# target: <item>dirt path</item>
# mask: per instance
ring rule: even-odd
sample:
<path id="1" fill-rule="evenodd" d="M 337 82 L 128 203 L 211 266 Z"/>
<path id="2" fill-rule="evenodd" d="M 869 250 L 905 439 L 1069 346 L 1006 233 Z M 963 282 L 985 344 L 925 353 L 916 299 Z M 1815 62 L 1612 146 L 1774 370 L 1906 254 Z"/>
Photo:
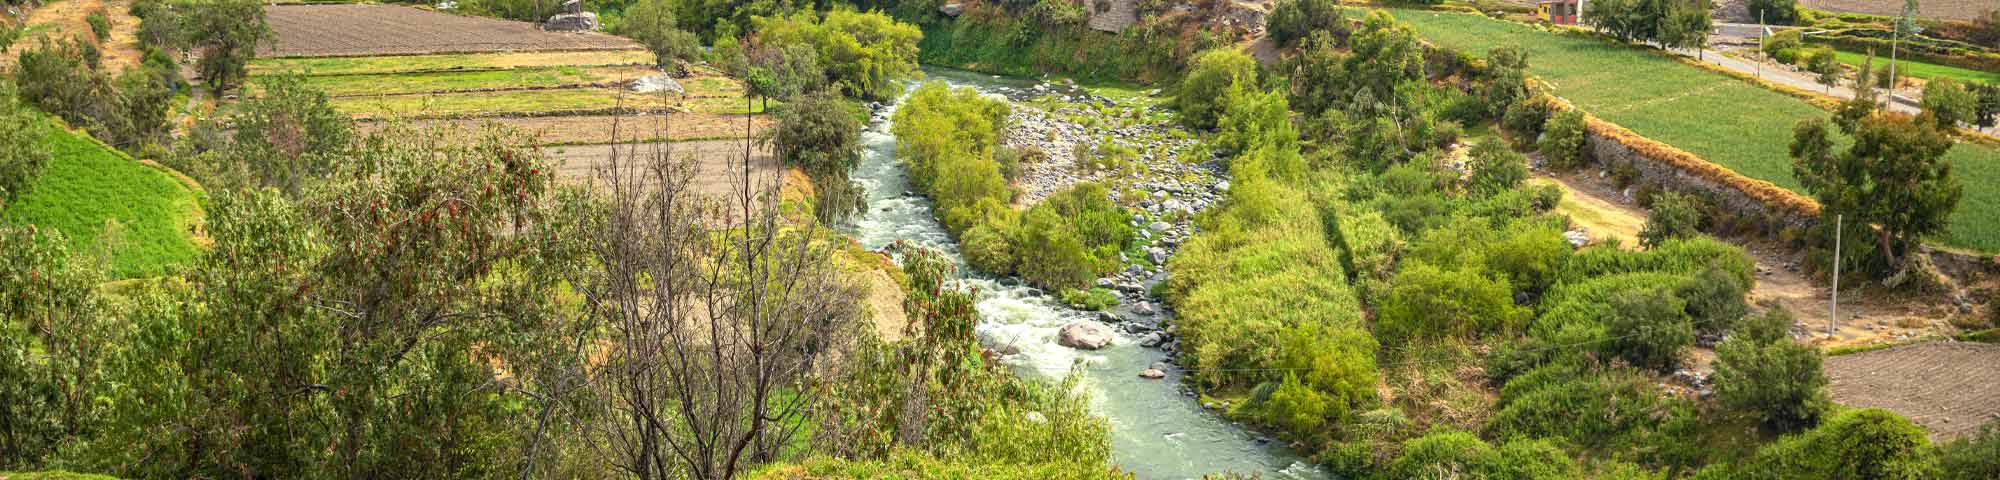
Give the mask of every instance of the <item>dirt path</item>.
<path id="1" fill-rule="evenodd" d="M 67 38 L 81 38 L 97 44 L 102 55 L 102 64 L 114 73 L 138 66 L 141 60 L 137 37 L 138 19 L 128 14 L 130 0 L 58 0 L 30 9 L 24 24 L 29 33 L 18 39 L 0 58 L 0 65 L 11 68 L 22 51 L 39 46 L 43 41 L 54 42 Z M 89 13 L 102 11 L 112 27 L 107 41 L 97 42 L 87 19 Z"/>
<path id="2" fill-rule="evenodd" d="M 1879 407 L 1898 413 L 1927 428 L 1934 439 L 1952 438 L 1972 433 L 1982 424 L 2000 419 L 2000 345 L 1965 342 L 1928 342 L 1828 358 L 1825 363 L 1832 400 L 1849 407 Z"/>
<path id="3" fill-rule="evenodd" d="M 1557 185 L 1564 193 L 1563 199 L 1554 210 L 1569 216 L 1574 227 L 1583 229 L 1594 242 L 1615 241 L 1625 248 L 1637 248 L 1639 234 L 1643 229 L 1648 214 L 1638 207 L 1614 202 L 1608 199 L 1619 198 L 1606 192 L 1593 190 L 1601 187 L 1581 178 L 1582 173 L 1554 174 L 1544 171 L 1536 171 L 1528 183 L 1535 185 Z"/>

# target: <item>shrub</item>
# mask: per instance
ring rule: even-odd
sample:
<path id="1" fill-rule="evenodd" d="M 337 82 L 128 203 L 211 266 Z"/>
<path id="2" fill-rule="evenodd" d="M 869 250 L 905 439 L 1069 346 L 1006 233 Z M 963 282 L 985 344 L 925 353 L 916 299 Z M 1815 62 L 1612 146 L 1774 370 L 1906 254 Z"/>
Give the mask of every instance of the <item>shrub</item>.
<path id="1" fill-rule="evenodd" d="M 1257 64 L 1253 58 L 1233 48 L 1222 48 L 1206 51 L 1196 57 L 1186 76 L 1182 80 L 1174 101 L 1184 123 L 1193 128 L 1200 129 L 1214 128 L 1226 108 L 1223 104 L 1232 88 L 1239 83 L 1253 85 L 1256 80 Z"/>
<path id="2" fill-rule="evenodd" d="M 1383 336 L 1396 339 L 1449 337 L 1508 330 L 1522 323 L 1530 315 L 1527 310 L 1513 304 L 1511 291 L 1506 282 L 1486 277 L 1474 269 L 1443 270 L 1420 262 L 1404 267 L 1395 277 L 1380 308 L 1378 330 Z"/>
<path id="3" fill-rule="evenodd" d="M 1978 93 L 1971 90 L 1950 77 L 1938 77 L 1926 83 L 1921 102 L 1922 111 L 1927 114 L 1937 127 L 1949 130 L 1962 124 L 1973 124 L 1979 121 L 1977 114 L 1980 100 Z"/>
<path id="4" fill-rule="evenodd" d="M 1052 209 L 1035 208 L 1024 214 L 1012 249 L 1017 261 L 1014 271 L 1028 282 L 1046 290 L 1087 287 L 1097 272 L 1103 268 L 1098 259 L 1092 256 L 1079 235 Z"/>
<path id="5" fill-rule="evenodd" d="M 1646 224 L 1639 235 L 1641 244 L 1649 248 L 1657 246 L 1669 239 L 1681 239 L 1699 236 L 1702 217 L 1700 200 L 1695 197 L 1668 190 L 1652 195 L 1652 208 Z"/>
<path id="6" fill-rule="evenodd" d="M 1063 290 L 1060 295 L 1062 302 L 1075 308 L 1088 311 L 1100 311 L 1117 304 L 1119 300 L 1118 296 L 1109 289 L 1101 288 L 1092 288 L 1086 290 L 1068 289 Z"/>
<path id="7" fill-rule="evenodd" d="M 960 246 L 966 260 L 973 267 L 994 275 L 1011 275 L 1017 262 L 1012 252 L 1012 240 L 1006 235 L 1014 230 L 1012 221 L 997 223 L 991 219 L 998 218 L 1012 219 L 1013 215 L 991 215 L 988 221 L 969 229 L 960 236 Z"/>
<path id="8" fill-rule="evenodd" d="M 1592 370 L 1570 363 L 1552 363 L 1513 378 L 1501 389 L 1498 410 L 1486 425 L 1488 436 L 1495 438 L 1543 438 L 1560 439 L 1572 445 L 1608 456 L 1618 456 L 1629 449 L 1646 448 L 1676 442 L 1682 423 L 1692 419 L 1694 414 L 1685 402 L 1661 393 L 1656 383 L 1645 374 L 1623 369 Z"/>
<path id="9" fill-rule="evenodd" d="M 1582 111 L 1566 110 L 1552 115 L 1546 123 L 1544 133 L 1536 143 L 1537 148 L 1543 158 L 1553 169 L 1572 169 L 1582 167 L 1586 160 L 1584 151 L 1586 128 Z"/>
<path id="10" fill-rule="evenodd" d="M 826 94 L 804 96 L 784 106 L 777 113 L 777 122 L 770 141 L 784 165 L 801 169 L 812 181 L 815 194 L 815 212 L 822 221 L 840 221 L 859 211 L 863 206 L 862 190 L 849 179 L 849 173 L 858 164 L 860 157 L 859 132 L 861 128 L 855 112 L 845 101 Z"/>
<path id="11" fill-rule="evenodd" d="M 1989 423 L 1980 428 L 1977 433 L 1941 444 L 1938 450 L 1940 478 L 1950 480 L 1968 480 L 2000 478 L 2000 423 Z"/>
<path id="12" fill-rule="evenodd" d="M 1804 46 L 1802 36 L 1798 30 L 1782 30 L 1773 34 L 1765 40 L 1762 49 L 1765 54 L 1777 62 L 1785 64 L 1796 64 L 1800 59 L 1800 53 Z"/>
<path id="13" fill-rule="evenodd" d="M 1359 213 L 1340 215 L 1337 226 L 1342 245 L 1343 263 L 1354 276 L 1362 278 L 1386 279 L 1392 273 L 1397 257 L 1406 246 L 1400 231 L 1386 221 L 1378 210 L 1366 210 Z"/>
<path id="14" fill-rule="evenodd" d="M 1566 261 L 1558 275 L 1556 283 L 1576 282 L 1589 278 L 1619 273 L 1651 272 L 1692 275 L 1712 266 L 1727 274 L 1728 278 L 1747 291 L 1753 284 L 1754 262 L 1740 247 L 1704 236 L 1679 240 L 1668 240 L 1646 251 L 1633 252 L 1607 247 L 1593 247 L 1579 250 Z"/>
<path id="15" fill-rule="evenodd" d="M 860 12 L 847 8 L 834 8 L 821 19 L 810 8 L 787 17 L 774 16 L 757 18 L 755 32 L 760 42 L 772 45 L 811 45 L 818 53 L 818 64 L 826 67 L 827 83 L 838 87 L 849 96 L 873 100 L 887 100 L 902 92 L 900 81 L 918 76 L 917 43 L 924 35 L 916 26 L 898 21 L 881 12 Z"/>
<path id="16" fill-rule="evenodd" d="M 1906 419 L 1886 410 L 1867 408 L 1846 411 L 1833 417 L 1818 427 L 1802 434 L 1785 437 L 1758 450 L 1754 456 L 1741 464 L 1723 468 L 1704 469 L 1697 478 L 1781 479 L 1800 478 L 1840 478 L 1897 480 L 1931 478 L 1929 442 L 1923 429 Z"/>
<path id="17" fill-rule="evenodd" d="M 1527 225 L 1517 229 L 1500 241 L 1485 245 L 1486 266 L 1490 271 L 1507 279 L 1515 291 L 1540 292 L 1547 288 L 1553 280 L 1556 272 L 1573 251 L 1561 229 L 1550 226 Z"/>
<path id="18" fill-rule="evenodd" d="M 1497 140 L 1489 140 L 1479 144 L 1472 149 L 1466 189 L 1475 195 L 1482 196 L 1489 196 L 1516 189 L 1528 176 L 1525 159 L 1519 154 L 1514 152 Z"/>
<path id="19" fill-rule="evenodd" d="M 1517 102 L 1507 108 L 1502 117 L 1501 126 L 1513 135 L 1516 142 L 1526 145 L 1537 141 L 1552 110 L 1551 101 L 1544 97 L 1535 97 Z"/>
<path id="20" fill-rule="evenodd" d="M 1606 320 L 1606 332 L 1611 340 L 1601 347 L 1605 354 L 1624 359 L 1633 365 L 1663 371 L 1669 370 L 1693 344 L 1694 338 L 1693 326 L 1685 311 L 1685 302 L 1674 296 L 1668 288 L 1660 287 L 1619 293 L 1609 303 L 1611 314 Z"/>
<path id="21" fill-rule="evenodd" d="M 1386 473 L 1389 478 L 1439 480 L 1464 477 L 1469 478 L 1488 468 L 1496 455 L 1491 446 L 1469 433 L 1461 431 L 1448 430 L 1431 433 L 1404 443 L 1402 453 L 1390 466 Z"/>
<path id="22" fill-rule="evenodd" d="M 1697 331 L 1711 334 L 1724 331 L 1744 317 L 1748 310 L 1745 294 L 1748 290 L 1730 278 L 1729 273 L 1716 266 L 1712 265 L 1675 289 L 1675 295 L 1687 301 L 1686 311 Z"/>
<path id="23" fill-rule="evenodd" d="M 47 127 L 45 122 L 33 113 L 23 109 L 15 100 L 10 89 L 0 87 L 0 209 L 26 193 L 52 156 L 47 146 L 41 143 Z"/>
<path id="24" fill-rule="evenodd" d="M 1791 24 L 1798 19 L 1798 11 L 1795 0 L 1748 0 L 1749 18 L 1760 19 L 1764 22 L 1782 25 Z"/>
<path id="25" fill-rule="evenodd" d="M 108 40 L 111 30 L 111 26 L 108 19 L 103 11 L 99 10 L 89 12 L 86 16 L 85 19 L 93 34 L 97 41 L 102 42 Z"/>
<path id="26" fill-rule="evenodd" d="M 1344 42 L 1349 33 L 1350 27 L 1343 14 L 1342 8 L 1336 0 L 1287 0 L 1279 2 L 1272 6 L 1267 26 L 1272 40 L 1280 47 L 1287 47 L 1315 32 L 1326 32 L 1339 41 Z"/>
<path id="27" fill-rule="evenodd" d="M 1747 415 L 1779 431 L 1790 431 L 1812 425 L 1829 408 L 1826 393 L 1827 380 L 1822 371 L 1821 358 L 1817 348 L 1795 342 L 1786 334 L 1792 323 L 1790 315 L 1781 309 L 1773 309 L 1765 314 L 1743 318 L 1741 326 L 1718 347 L 1712 379 L 1718 404 L 1732 411 Z"/>

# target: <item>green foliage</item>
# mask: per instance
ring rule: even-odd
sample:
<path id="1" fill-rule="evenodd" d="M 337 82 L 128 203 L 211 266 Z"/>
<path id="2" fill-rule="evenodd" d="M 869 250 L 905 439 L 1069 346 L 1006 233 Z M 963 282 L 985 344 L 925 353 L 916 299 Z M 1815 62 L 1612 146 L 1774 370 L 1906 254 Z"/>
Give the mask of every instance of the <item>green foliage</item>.
<path id="1" fill-rule="evenodd" d="M 1939 478 L 1951 480 L 1970 480 L 2000 477 L 2000 424 L 1988 423 L 1973 434 L 1948 441 L 1938 447 L 1938 458 Z"/>
<path id="2" fill-rule="evenodd" d="M 1351 94 L 1346 87 L 1350 82 L 1346 71 L 1347 53 L 1340 47 L 1345 37 L 1336 37 L 1329 33 L 1316 31 L 1299 41 L 1298 54 L 1288 59 L 1292 95 L 1289 101 L 1300 113 L 1311 116 L 1343 104 Z M 1291 3 L 1311 2 L 1316 0 L 1297 0 Z"/>
<path id="3" fill-rule="evenodd" d="M 1745 317 L 1730 337 L 1716 348 L 1715 372 L 1712 377 L 1717 402 L 1729 410 L 1755 418 L 1767 426 L 1781 432 L 1793 431 L 1813 425 L 1830 407 L 1826 392 L 1827 380 L 1822 371 L 1820 352 L 1811 346 L 1794 342 L 1788 333 L 1792 322 L 1790 315 L 1781 309 L 1774 309 L 1762 315 Z"/>
<path id="4" fill-rule="evenodd" d="M 1749 13 L 1752 18 L 1759 18 L 1761 22 L 1782 25 L 1791 24 L 1798 19 L 1799 8 L 1796 4 L 1796 0 L 1749 0 L 1748 5 Z"/>
<path id="5" fill-rule="evenodd" d="M 1935 472 L 1930 464 L 1930 444 L 1922 428 L 1891 412 L 1871 408 L 1851 410 L 1836 415 L 1818 427 L 1802 434 L 1784 437 L 1775 443 L 1760 448 L 1754 456 L 1740 464 L 1704 469 L 1695 478 L 1786 479 L 1833 478 L 1864 478 L 1889 480 L 1931 478 Z"/>
<path id="6" fill-rule="evenodd" d="M 918 43 L 924 34 L 916 27 L 896 20 L 880 12 L 859 12 L 845 8 L 834 8 L 821 18 L 809 11 L 795 13 L 788 17 L 758 18 L 755 23 L 759 43 L 771 45 L 810 45 L 817 51 L 817 63 L 825 68 L 828 84 L 837 87 L 847 95 L 868 100 L 887 100 L 901 92 L 901 81 L 918 75 L 917 63 Z"/>
<path id="7" fill-rule="evenodd" d="M 1206 51 L 1197 56 L 1181 82 L 1175 97 L 1175 103 L 1183 122 L 1193 129 L 1215 128 L 1229 106 L 1223 103 L 1240 83 L 1247 89 L 1256 85 L 1257 67 L 1255 59 L 1233 47 Z"/>
<path id="8" fill-rule="evenodd" d="M 1822 47 L 1806 53 L 1804 59 L 1806 71 L 1815 75 L 1815 81 L 1827 87 L 1829 91 L 1833 86 L 1837 85 L 1842 78 L 1842 71 L 1834 50 L 1829 47 Z"/>
<path id="9" fill-rule="evenodd" d="M 1567 110 L 1553 114 L 1545 123 L 1543 136 L 1535 143 L 1544 160 L 1551 166 L 1558 169 L 1571 169 L 1583 167 L 1587 159 L 1584 150 L 1586 129 L 1582 112 L 1574 110 Z"/>
<path id="10" fill-rule="evenodd" d="M 1527 85 L 1526 70 L 1528 66 L 1527 54 L 1518 48 L 1512 47 L 1495 47 L 1489 51 L 1487 58 L 1486 81 L 1481 92 L 1481 101 L 1486 105 L 1489 115 L 1500 117 L 1517 102 L 1529 98 L 1530 92 Z"/>
<path id="11" fill-rule="evenodd" d="M 168 130 L 166 119 L 170 91 L 150 73 L 142 69 L 127 72 L 115 78 L 98 69 L 89 43 L 71 39 L 52 44 L 45 41 L 38 46 L 21 51 L 13 81 L 19 96 L 24 102 L 82 128 L 115 145 L 135 150 L 144 144 L 164 141 Z"/>
<path id="12" fill-rule="evenodd" d="M 1948 131 L 1962 124 L 1973 124 L 1979 121 L 1978 113 L 1980 99 L 1978 94 L 1950 77 L 1940 77 L 1926 83 L 1921 102 L 1922 111 L 1936 127 Z"/>
<path id="13" fill-rule="evenodd" d="M 1484 245 L 1485 267 L 1490 271 L 1509 281 L 1514 291 L 1529 292 L 1541 292 L 1550 286 L 1558 271 L 1574 250 L 1563 235 L 1563 230 L 1554 226 L 1539 226 L 1531 224 L 1521 224 L 1504 236 Z"/>
<path id="14" fill-rule="evenodd" d="M 1707 33 L 1712 28 L 1708 13 L 1714 8 L 1709 0 L 1610 0 L 1584 5 L 1584 16 L 1595 19 L 1593 24 L 1598 31 L 1608 33 L 1624 41 L 1652 41 L 1674 47 L 1691 47 L 1705 44 Z"/>
<path id="15" fill-rule="evenodd" d="M 1822 216 L 1845 215 L 1844 225 L 1858 226 L 1847 238 L 1875 238 L 1876 248 L 1844 249 L 1849 256 L 1838 260 L 1881 276 L 1899 265 L 1900 256 L 1924 237 L 1945 231 L 1946 223 L 1965 192 L 1953 174 L 1953 164 L 1943 156 L 1954 144 L 1947 135 L 1935 128 L 1895 116 L 1877 115 L 1863 119 L 1856 131 L 1854 145 L 1836 155 L 1833 142 L 1824 119 L 1810 119 L 1797 125 L 1790 148 L 1794 162 L 1794 173 L 1822 205 Z"/>
<path id="16" fill-rule="evenodd" d="M 912 182 L 919 190 L 927 192 L 938 204 L 939 218 L 951 232 L 962 232 L 986 217 L 990 209 L 1007 208 L 1013 195 L 993 158 L 1010 109 L 1005 102 L 983 97 L 971 88 L 954 89 L 941 82 L 929 82 L 912 92 L 899 107 L 894 116 L 892 129 L 898 140 L 898 153 L 908 164 Z"/>
<path id="17" fill-rule="evenodd" d="M 1230 163 L 1232 175 L 1266 177 L 1286 182 L 1297 182 L 1305 176 L 1307 167 L 1300 152 L 1299 135 L 1291 122 L 1285 97 L 1281 92 L 1251 90 L 1247 84 L 1236 84 L 1231 86 L 1224 97 L 1228 103 L 1224 108 L 1224 115 L 1219 120 L 1216 144 L 1226 150 L 1239 153 Z"/>
<path id="18" fill-rule="evenodd" d="M 1069 289 L 1061 290 L 1060 297 L 1063 303 L 1078 309 L 1088 311 L 1101 311 L 1117 304 L 1119 299 L 1116 293 L 1109 289 L 1101 288 L 1090 288 L 1085 290 Z"/>
<path id="19" fill-rule="evenodd" d="M 85 20 L 97 41 L 101 43 L 107 41 L 112 30 L 108 19 L 103 11 L 91 11 L 86 15 Z"/>
<path id="20" fill-rule="evenodd" d="M 1542 97 L 1536 97 L 1524 101 L 1516 102 L 1507 108 L 1501 119 L 1501 126 L 1516 137 L 1517 141 L 1526 145 L 1536 142 L 1542 134 L 1546 122 L 1550 119 L 1553 108 L 1549 99 Z"/>
<path id="21" fill-rule="evenodd" d="M 1077 231 L 1070 227 L 1064 218 L 1053 209 L 1037 208 L 1028 211 L 1023 216 L 1013 249 L 1017 263 L 1014 267 L 1015 272 L 1030 283 L 1046 289 L 1079 288 L 1088 286 L 1097 271 L 1107 270 L 1105 263 L 1093 256 Z"/>
<path id="22" fill-rule="evenodd" d="M 306 85 L 304 77 L 288 74 L 258 78 L 259 95 L 233 105 L 223 124 L 208 127 L 233 132 L 222 145 L 203 145 L 198 148 L 209 150 L 201 158 L 183 159 L 176 162 L 212 188 L 221 189 L 271 187 L 294 197 L 301 195 L 308 186 L 321 181 L 334 172 L 355 141 L 354 126 L 349 117 L 333 108 L 327 95 Z"/>
<path id="23" fill-rule="evenodd" d="M 1379 308 L 1377 330 L 1383 337 L 1399 339 L 1456 337 L 1508 331 L 1524 323 L 1530 315 L 1529 311 L 1513 304 L 1511 290 L 1505 280 L 1489 278 L 1475 269 L 1445 270 L 1421 263 L 1403 266 L 1391 282 L 1391 286 Z"/>
<path id="24" fill-rule="evenodd" d="M 1693 345 L 1695 332 L 1691 320 L 1686 313 L 1686 301 L 1676 297 L 1668 288 L 1651 288 L 1632 291 L 1621 292 L 1613 297 L 1608 304 L 1611 314 L 1604 322 L 1609 341 L 1599 348 L 1608 355 L 1623 359 L 1633 365 L 1665 372 L 1673 368 Z"/>
<path id="25" fill-rule="evenodd" d="M 1483 197 L 1517 189 L 1528 176 L 1526 161 L 1524 157 L 1508 148 L 1503 142 L 1496 140 L 1489 140 L 1480 143 L 1472 149 L 1466 181 L 1466 190 L 1470 193 Z"/>
<path id="26" fill-rule="evenodd" d="M 196 67 L 212 93 L 219 96 L 224 89 L 240 84 L 247 75 L 246 65 L 255 55 L 256 48 L 274 35 L 266 24 L 262 2 L 254 0 L 189 0 L 177 6 L 184 10 L 182 29 L 191 45 L 203 50 Z"/>
<path id="27" fill-rule="evenodd" d="M 1370 12 L 1350 39 L 1351 55 L 1347 57 L 1346 70 L 1351 76 L 1352 88 L 1368 90 L 1377 100 L 1395 98 L 1395 88 L 1407 82 L 1423 81 L 1424 55 L 1415 32 L 1409 25 L 1398 21 L 1386 11 L 1376 10 Z"/>
<path id="28" fill-rule="evenodd" d="M 1642 456 L 1682 440 L 1679 436 L 1684 423 L 1694 420 L 1694 411 L 1686 402 L 1660 392 L 1655 382 L 1645 374 L 1625 369 L 1591 369 L 1554 362 L 1509 380 L 1500 392 L 1499 409 L 1486 425 L 1488 435 L 1495 438 L 1555 439 L 1576 447 L 1614 457 L 1627 457 L 1629 452 L 1639 452 Z"/>
<path id="29" fill-rule="evenodd" d="M 1685 239 L 1699 236 L 1702 219 L 1700 200 L 1696 197 L 1669 190 L 1653 194 L 1651 209 L 1646 223 L 1639 235 L 1640 243 L 1647 247 L 1655 247 L 1670 239 Z"/>
<path id="30" fill-rule="evenodd" d="M 700 39 L 695 35 L 679 28 L 670 0 L 639 0 L 624 10 L 624 17 L 619 26 L 619 33 L 635 40 L 654 54 L 657 66 L 670 71 L 681 71 L 678 62 L 696 60 L 701 53 Z M 730 73 L 741 75 L 740 71 Z"/>
<path id="31" fill-rule="evenodd" d="M 1267 26 L 1271 38 L 1279 47 L 1287 47 L 1318 32 L 1325 32 L 1336 38 L 1345 39 L 1349 33 L 1350 26 L 1339 3 L 1334 0 L 1287 0 L 1273 4 L 1271 8 Z"/>
<path id="32" fill-rule="evenodd" d="M 1745 316 L 1749 310 L 1745 297 L 1748 289 L 1734 280 L 1728 272 L 1714 264 L 1693 276 L 1692 281 L 1683 284 L 1674 291 L 1676 296 L 1686 301 L 1686 310 L 1697 331 L 1707 333 L 1720 333 Z"/>
<path id="33" fill-rule="evenodd" d="M 106 346 L 100 313 L 107 308 L 91 293 L 101 279 L 87 256 L 71 256 L 60 233 L 43 231 L 35 227 L 0 224 L 0 320 L 0 368 L 0 469 L 35 468 L 69 442 L 69 435 L 94 431 L 98 423 L 97 409 L 102 406 L 90 394 L 97 382 Z"/>
<path id="34" fill-rule="evenodd" d="M 761 97 L 785 100 L 819 91 L 825 86 L 826 78 L 825 68 L 820 62 L 817 51 L 808 45 L 793 44 L 789 45 L 760 45 L 751 51 L 748 57 L 748 70 L 744 79 L 751 93 Z"/>
<path id="35" fill-rule="evenodd" d="M 1424 479 L 1482 478 L 1496 480 L 1517 480 L 1579 478 L 1583 471 L 1555 444 L 1547 440 L 1512 439 L 1496 449 L 1467 432 L 1452 430 L 1437 430 L 1404 443 L 1403 452 L 1385 473 L 1391 478 Z"/>
<path id="36" fill-rule="evenodd" d="M 45 121 L 33 113 L 22 109 L 15 99 L 11 89 L 0 86 L 0 211 L 27 192 L 49 162 L 51 154 L 40 142 L 47 133 L 47 125 Z"/>
<path id="37" fill-rule="evenodd" d="M 843 100 L 827 94 L 805 96 L 787 104 L 779 111 L 771 140 L 778 157 L 787 166 L 801 169 L 812 181 L 815 195 L 814 212 L 822 221 L 837 222 L 850 217 L 864 207 L 863 190 L 849 179 L 849 174 L 861 159 L 859 137 L 861 127 L 854 108 Z"/>
<path id="38" fill-rule="evenodd" d="M 1379 211 L 1369 210 L 1339 215 L 1338 229 L 1344 266 L 1359 279 L 1387 280 L 1392 273 L 1397 259 L 1408 246 L 1400 231 L 1385 220 Z"/>
<path id="39" fill-rule="evenodd" d="M 1557 283 L 1575 282 L 1595 277 L 1619 273 L 1650 272 L 1691 275 L 1713 266 L 1727 274 L 1728 278 L 1747 291 L 1753 284 L 1754 263 L 1741 247 L 1706 237 L 1699 237 L 1683 240 L 1668 240 L 1644 252 L 1628 252 L 1614 248 L 1596 247 L 1581 249 L 1567 261 L 1558 275 Z"/>

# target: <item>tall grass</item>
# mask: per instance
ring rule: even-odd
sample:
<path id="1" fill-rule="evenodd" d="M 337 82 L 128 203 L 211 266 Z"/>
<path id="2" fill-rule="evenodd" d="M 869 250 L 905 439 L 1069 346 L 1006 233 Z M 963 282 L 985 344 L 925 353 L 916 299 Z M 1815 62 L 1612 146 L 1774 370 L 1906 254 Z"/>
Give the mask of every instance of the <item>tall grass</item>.
<path id="1" fill-rule="evenodd" d="M 53 127 L 41 143 L 53 154 L 50 162 L 34 182 L 31 190 L 5 209 L 4 216 L 9 223 L 36 225 L 57 230 L 67 236 L 71 252 L 89 252 L 98 246 L 109 224 L 117 224 L 117 241 L 109 243 L 110 271 L 115 278 L 147 277 L 165 273 L 169 267 L 193 260 L 198 252 L 191 233 L 198 210 L 197 193 L 170 174 L 138 162 L 79 133 Z"/>

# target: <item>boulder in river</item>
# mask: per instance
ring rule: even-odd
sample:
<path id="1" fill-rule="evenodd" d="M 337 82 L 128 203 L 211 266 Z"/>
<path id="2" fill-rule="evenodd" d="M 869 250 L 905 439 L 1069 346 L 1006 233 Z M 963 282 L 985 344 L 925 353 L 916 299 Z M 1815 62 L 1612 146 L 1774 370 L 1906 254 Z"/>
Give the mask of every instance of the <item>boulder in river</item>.
<path id="1" fill-rule="evenodd" d="M 1138 373 L 1138 376 L 1142 378 L 1153 379 L 1158 379 L 1162 378 L 1166 375 L 1163 371 L 1156 369 L 1147 369 Z"/>
<path id="2" fill-rule="evenodd" d="M 1102 323 L 1086 320 L 1079 320 L 1061 326 L 1058 332 L 1058 343 L 1066 347 L 1089 350 L 1097 350 L 1109 345 L 1115 336 L 1115 332 L 1109 327 Z"/>

